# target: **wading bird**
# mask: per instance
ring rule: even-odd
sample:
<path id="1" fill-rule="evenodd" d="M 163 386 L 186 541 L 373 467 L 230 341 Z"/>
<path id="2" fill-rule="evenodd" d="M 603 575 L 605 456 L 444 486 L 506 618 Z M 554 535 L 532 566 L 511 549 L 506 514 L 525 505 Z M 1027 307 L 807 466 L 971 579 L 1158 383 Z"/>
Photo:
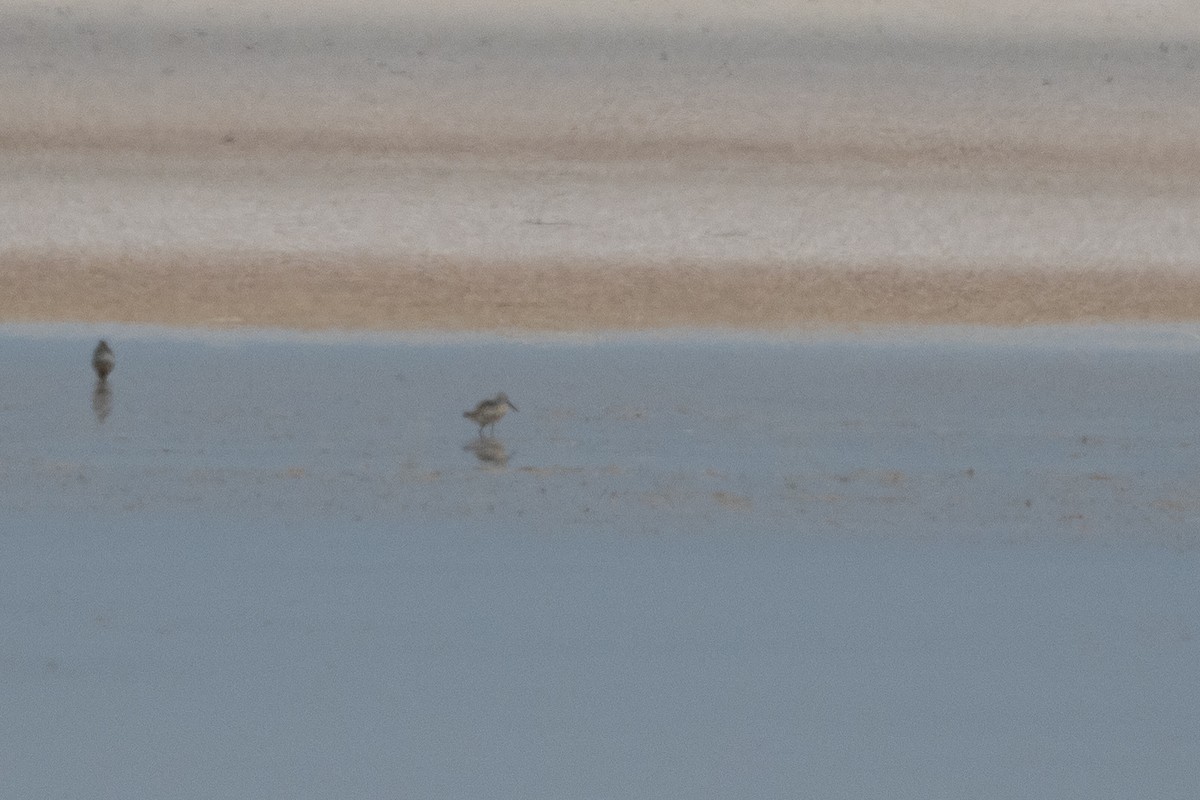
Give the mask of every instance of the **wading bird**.
<path id="1" fill-rule="evenodd" d="M 510 408 L 515 411 L 519 410 L 509 399 L 505 393 L 501 392 L 494 398 L 481 401 L 473 410 L 463 412 L 463 416 L 473 421 L 479 425 L 479 433 L 482 438 L 485 427 L 490 425 L 494 434 L 496 424 L 507 412 Z"/>
<path id="2" fill-rule="evenodd" d="M 114 352 L 105 340 L 100 340 L 93 352 L 92 359 L 92 365 L 98 376 L 100 383 L 106 382 L 108 375 L 114 370 L 116 361 Z"/>

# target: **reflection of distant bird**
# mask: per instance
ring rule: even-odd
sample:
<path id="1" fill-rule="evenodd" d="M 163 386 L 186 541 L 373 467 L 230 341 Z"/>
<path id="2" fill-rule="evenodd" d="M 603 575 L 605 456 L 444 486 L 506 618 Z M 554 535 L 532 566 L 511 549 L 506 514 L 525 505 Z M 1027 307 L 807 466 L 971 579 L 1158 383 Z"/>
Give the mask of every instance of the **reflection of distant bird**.
<path id="1" fill-rule="evenodd" d="M 484 428 L 490 425 L 494 433 L 496 422 L 503 418 L 510 408 L 515 411 L 520 410 L 511 403 L 505 393 L 501 392 L 494 398 L 481 401 L 473 410 L 463 412 L 463 416 L 475 422 L 480 428 L 479 433 L 482 438 Z"/>
<path id="2" fill-rule="evenodd" d="M 114 352 L 105 340 L 100 340 L 93 352 L 92 359 L 92 365 L 98 376 L 101 383 L 105 382 L 108 376 L 114 370 L 116 361 Z"/>
<path id="3" fill-rule="evenodd" d="M 92 407 L 98 423 L 104 423 L 107 418 L 111 413 L 113 404 L 113 397 L 111 388 L 104 380 L 98 380 L 92 395 Z"/>

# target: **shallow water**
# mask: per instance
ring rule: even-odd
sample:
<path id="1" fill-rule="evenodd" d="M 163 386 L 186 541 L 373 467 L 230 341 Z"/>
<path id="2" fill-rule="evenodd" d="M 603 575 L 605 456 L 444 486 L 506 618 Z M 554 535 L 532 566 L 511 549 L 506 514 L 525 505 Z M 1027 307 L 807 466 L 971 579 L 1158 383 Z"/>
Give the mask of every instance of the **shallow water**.
<path id="1" fill-rule="evenodd" d="M 304 797 L 417 795 L 438 797 L 787 796 L 1061 797 L 1190 796 L 1200 785 L 1195 731 L 1198 592 L 1194 328 L 1017 332 L 884 332 L 771 339 L 707 335 L 546 340 L 308 337 L 107 330 L 119 357 L 106 418 L 98 420 L 88 366 L 93 330 L 8 328 L 0 343 L 0 579 L 0 791 L 13 796 Z M 461 411 L 502 388 L 517 404 L 485 447 Z"/>
<path id="2" fill-rule="evenodd" d="M 1189 369 L 1191 328 L 1119 334 L 1118 329 L 954 339 L 902 334 L 782 339 L 723 337 L 530 340 L 296 339 L 266 336 L 160 337 L 131 328 L 106 397 L 95 397 L 86 340 L 72 336 L 6 335 L 0 348 L 10 378 L 1 389 L 5 511 L 112 513 L 216 513 L 231 520 L 267 517 L 387 523 L 411 516 L 473 519 L 488 525 L 507 515 L 536 515 L 541 527 L 687 528 L 714 515 L 734 525 L 776 530 L 888 532 L 1049 537 L 1069 534 L 1191 542 L 1197 382 Z M 460 412 L 504 389 L 519 407 L 485 440 Z"/>

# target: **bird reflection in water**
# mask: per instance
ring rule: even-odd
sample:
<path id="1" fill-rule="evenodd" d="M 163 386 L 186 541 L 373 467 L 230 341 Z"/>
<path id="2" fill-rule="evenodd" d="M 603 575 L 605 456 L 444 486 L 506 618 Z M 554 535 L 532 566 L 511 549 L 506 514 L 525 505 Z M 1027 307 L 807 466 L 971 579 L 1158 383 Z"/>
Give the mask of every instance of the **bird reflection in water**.
<path id="1" fill-rule="evenodd" d="M 464 446 L 464 450 L 472 452 L 481 463 L 488 466 L 496 466 L 503 467 L 508 463 L 508 456 L 504 443 L 498 439 L 491 437 L 481 437 L 470 442 Z"/>
<path id="2" fill-rule="evenodd" d="M 98 423 L 104 423 L 110 414 L 113 406 L 113 396 L 112 389 L 106 380 L 98 380 L 95 385 L 92 395 L 92 408 L 94 412 Z"/>

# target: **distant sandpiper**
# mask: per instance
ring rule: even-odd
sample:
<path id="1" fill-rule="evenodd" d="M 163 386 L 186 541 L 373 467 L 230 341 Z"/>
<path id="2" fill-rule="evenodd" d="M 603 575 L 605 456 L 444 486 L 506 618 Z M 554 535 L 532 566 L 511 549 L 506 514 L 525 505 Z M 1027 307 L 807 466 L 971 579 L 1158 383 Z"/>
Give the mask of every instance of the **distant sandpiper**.
<path id="1" fill-rule="evenodd" d="M 463 412 L 464 417 L 470 419 L 479 425 L 479 433 L 482 438 L 485 427 L 490 425 L 494 435 L 495 425 L 504 416 L 510 408 L 515 411 L 519 410 L 509 399 L 505 393 L 501 392 L 494 398 L 481 401 L 473 410 Z"/>
<path id="2" fill-rule="evenodd" d="M 114 352 L 105 340 L 100 340 L 93 352 L 92 359 L 92 365 L 98 376 L 100 383 L 106 382 L 108 375 L 114 370 L 116 361 Z"/>

